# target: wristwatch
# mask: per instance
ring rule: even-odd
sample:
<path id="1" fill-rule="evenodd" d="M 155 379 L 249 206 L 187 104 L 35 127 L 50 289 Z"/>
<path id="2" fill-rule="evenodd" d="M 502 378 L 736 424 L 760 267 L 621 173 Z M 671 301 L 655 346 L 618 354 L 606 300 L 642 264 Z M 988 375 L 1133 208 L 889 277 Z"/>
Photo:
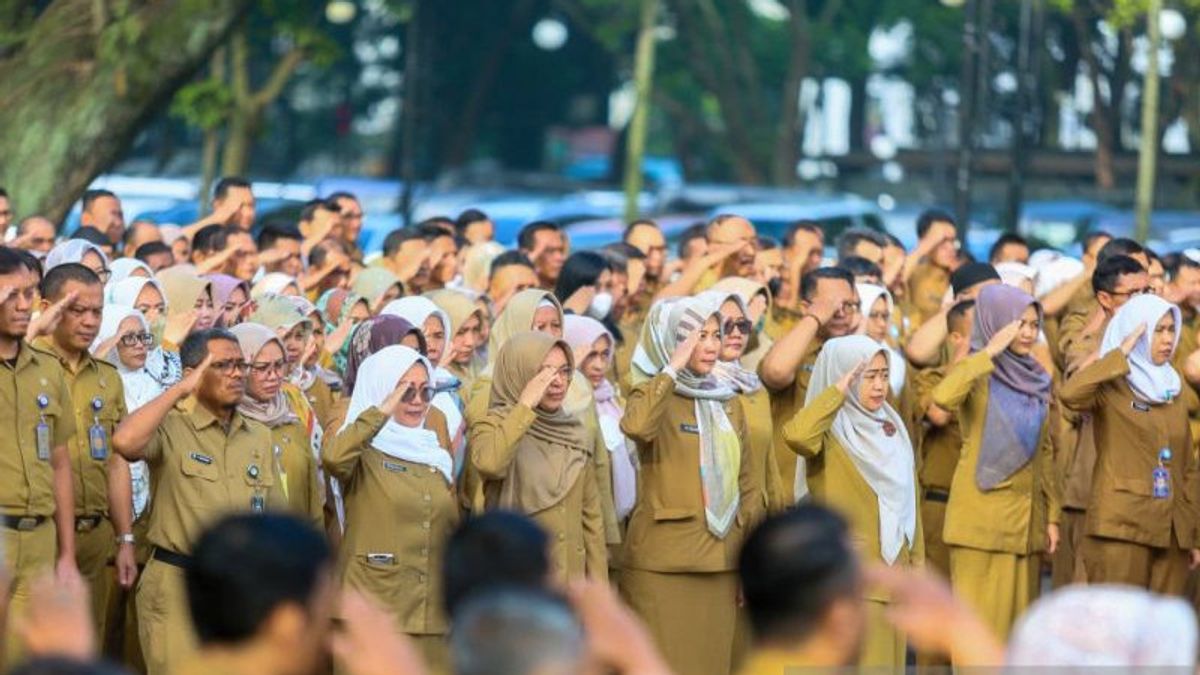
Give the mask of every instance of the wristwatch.
<path id="1" fill-rule="evenodd" d="M 116 535 L 116 545 L 124 544 L 128 544 L 132 545 L 135 544 L 135 535 L 131 533 L 124 534 Z"/>

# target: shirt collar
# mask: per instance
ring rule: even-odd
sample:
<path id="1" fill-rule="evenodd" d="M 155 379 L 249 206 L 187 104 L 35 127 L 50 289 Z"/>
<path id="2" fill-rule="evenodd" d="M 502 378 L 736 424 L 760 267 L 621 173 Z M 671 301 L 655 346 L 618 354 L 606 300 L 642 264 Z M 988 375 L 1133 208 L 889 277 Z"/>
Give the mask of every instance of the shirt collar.
<path id="1" fill-rule="evenodd" d="M 206 407 L 200 404 L 196 396 L 189 396 L 177 404 L 178 408 L 188 416 L 194 428 L 198 430 L 213 425 L 221 426 L 220 419 Z M 229 434 L 246 426 L 246 418 L 236 409 L 230 417 Z"/>
<path id="2" fill-rule="evenodd" d="M 89 352 L 85 351 L 79 361 L 79 371 L 73 371 L 69 366 L 68 356 L 61 349 L 50 337 L 42 336 L 34 339 L 33 344 L 43 351 L 56 357 L 65 370 L 69 373 L 76 374 L 85 368 L 89 367 L 96 369 L 97 365 L 95 360 Z"/>

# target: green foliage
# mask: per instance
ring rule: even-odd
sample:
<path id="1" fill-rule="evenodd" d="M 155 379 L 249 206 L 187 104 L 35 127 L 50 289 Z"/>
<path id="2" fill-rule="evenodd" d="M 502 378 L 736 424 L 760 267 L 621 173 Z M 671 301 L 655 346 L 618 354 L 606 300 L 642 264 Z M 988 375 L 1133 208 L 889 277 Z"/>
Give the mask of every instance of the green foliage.
<path id="1" fill-rule="evenodd" d="M 233 96 L 228 84 L 212 78 L 187 84 L 177 92 L 170 108 L 171 116 L 181 120 L 187 124 L 203 131 L 210 131 L 218 128 L 228 120 L 233 105 Z"/>

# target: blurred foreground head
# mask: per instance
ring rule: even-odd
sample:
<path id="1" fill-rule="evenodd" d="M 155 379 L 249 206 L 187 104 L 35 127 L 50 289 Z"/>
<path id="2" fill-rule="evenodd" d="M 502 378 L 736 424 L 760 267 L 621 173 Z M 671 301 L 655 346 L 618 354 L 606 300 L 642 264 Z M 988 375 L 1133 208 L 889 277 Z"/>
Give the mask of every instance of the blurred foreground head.
<path id="1" fill-rule="evenodd" d="M 446 613 L 454 622 L 463 604 L 476 595 L 501 589 L 518 589 L 539 590 L 545 587 L 549 576 L 548 540 L 544 531 L 528 517 L 513 512 L 492 511 L 466 521 L 455 531 L 448 542 L 443 564 L 444 574 L 444 598 Z"/>
<path id="2" fill-rule="evenodd" d="M 484 592 L 471 597 L 463 603 L 455 621 L 450 641 L 454 672 L 458 675 L 573 675 L 586 671 L 586 644 L 583 628 L 566 601 L 547 592 L 528 589 L 511 589 Z"/>

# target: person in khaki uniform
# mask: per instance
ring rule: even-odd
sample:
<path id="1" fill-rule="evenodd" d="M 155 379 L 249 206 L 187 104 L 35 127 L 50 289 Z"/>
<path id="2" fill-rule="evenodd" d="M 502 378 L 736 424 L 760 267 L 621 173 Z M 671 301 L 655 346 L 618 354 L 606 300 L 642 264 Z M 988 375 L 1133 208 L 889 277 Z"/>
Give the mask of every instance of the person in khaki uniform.
<path id="1" fill-rule="evenodd" d="M 1039 584 L 1040 551 L 1055 552 L 1060 516 L 1060 489 L 1053 468 L 1048 419 L 1051 378 L 1030 355 L 1040 327 L 1040 308 L 1034 299 L 1019 289 L 1002 284 L 983 287 L 977 299 L 971 342 L 974 353 L 953 368 L 931 394 L 935 405 L 957 414 L 965 445 L 952 480 L 943 535 L 950 552 L 951 579 L 955 592 L 975 608 L 1001 639 L 1006 638 L 1015 620 L 1035 598 Z"/>
<path id="2" fill-rule="evenodd" d="M 323 450 L 322 461 L 327 470 L 342 486 L 346 510 L 346 528 L 339 565 L 342 582 L 374 596 L 415 642 L 429 664 L 440 673 L 448 668 L 448 655 L 444 641 L 449 624 L 442 610 L 442 562 L 446 541 L 459 523 L 450 440 L 443 423 L 436 432 L 426 428 L 432 394 L 432 365 L 415 350 L 399 345 L 383 348 L 362 361 L 345 421 Z"/>
<path id="3" fill-rule="evenodd" d="M 1087 537 L 1084 547 L 1088 583 L 1126 583 L 1164 594 L 1183 595 L 1190 565 L 1200 564 L 1200 549 L 1196 538 L 1200 515 L 1200 478 L 1191 449 L 1191 436 L 1183 401 L 1178 395 L 1183 384 L 1171 364 L 1181 322 L 1180 309 L 1157 296 L 1143 295 L 1131 300 L 1116 311 L 1105 333 L 1100 350 L 1103 355 L 1080 369 L 1065 383 L 1060 394 L 1063 403 L 1075 409 L 1091 411 L 1096 439 L 1097 458 L 1086 525 Z"/>
<path id="4" fill-rule="evenodd" d="M 899 279 L 904 285 L 903 301 L 912 327 L 919 326 L 939 313 L 947 292 L 951 287 L 951 274 L 958 266 L 958 239 L 955 223 L 949 214 L 936 210 L 929 210 L 919 216 L 916 228 L 919 241 L 904 262 Z"/>
<path id="5" fill-rule="evenodd" d="M 276 486 L 270 430 L 236 411 L 246 389 L 244 382 L 248 367 L 235 336 L 223 329 L 207 329 L 190 334 L 179 352 L 186 373 L 182 380 L 123 420 L 113 435 L 113 449 L 129 461 L 145 460 L 150 467 L 153 499 L 147 537 L 153 548 L 139 585 L 137 601 L 139 636 L 149 675 L 168 673 L 195 649 L 195 637 L 189 621 L 182 577 L 192 549 L 202 530 L 227 513 L 287 508 Z"/>
<path id="6" fill-rule="evenodd" d="M 855 335 L 828 340 L 817 361 L 805 406 L 782 430 L 792 450 L 807 457 L 809 480 L 814 500 L 834 508 L 849 520 L 852 539 L 863 558 L 887 565 L 920 566 L 924 561 L 924 543 L 917 504 L 917 481 L 913 449 L 900 414 L 888 404 L 891 351 L 868 336 Z M 866 594 L 867 626 L 859 666 L 904 668 L 907 640 L 890 625 L 886 616 L 889 597 L 870 588 Z"/>
<path id="7" fill-rule="evenodd" d="M 790 331 L 774 344 L 760 363 L 758 373 L 770 395 L 772 420 L 775 431 L 774 452 L 785 493 L 789 493 L 793 503 L 805 497 L 808 492 L 803 463 L 782 438 L 782 428 L 803 407 L 812 370 L 823 343 L 828 339 L 848 335 L 856 330 L 859 322 L 859 306 L 852 273 L 839 268 L 818 268 L 802 277 L 800 293 L 804 314 Z"/>
<path id="8" fill-rule="evenodd" d="M 21 644 L 13 628 L 15 621 L 27 612 L 32 579 L 51 567 L 64 572 L 75 567 L 74 495 L 69 442 L 76 432 L 73 401 L 58 359 L 23 342 L 36 296 L 38 278 L 17 253 L 0 246 L 0 426 L 6 439 L 0 457 L 0 520 L 5 568 L 12 579 L 5 632 L 7 664 L 15 663 L 20 656 Z M 62 312 L 64 302 L 42 314 Z"/>
<path id="9" fill-rule="evenodd" d="M 487 416 L 470 425 L 471 463 L 482 479 L 486 507 L 510 509 L 527 514 L 543 527 L 551 538 L 550 558 L 556 578 L 563 580 L 584 578 L 607 580 L 608 568 L 604 520 L 593 455 L 607 450 L 596 445 L 596 435 L 564 407 L 574 370 L 573 350 L 564 342 L 539 331 L 515 334 L 496 354 Z"/>
<path id="10" fill-rule="evenodd" d="M 111 454 L 110 441 L 113 431 L 126 412 L 122 380 L 116 368 L 106 361 L 93 358 L 88 350 L 99 332 L 103 307 L 102 285 L 98 276 L 83 264 L 69 263 L 52 268 L 41 282 L 43 312 L 62 299 L 68 302 L 51 335 L 34 339 L 33 345 L 57 359 L 62 366 L 73 401 L 78 402 L 73 411 L 76 431 L 70 442 L 75 501 L 76 563 L 90 590 L 94 621 L 98 635 L 105 636 L 106 610 L 113 580 L 109 568 L 110 559 L 116 558 L 118 578 L 124 588 L 131 587 L 136 576 L 132 541 L 123 536 L 120 556 L 114 532 L 131 536 L 132 518 L 130 474 L 123 460 Z M 110 483 L 119 482 L 110 495 Z"/>
<path id="11" fill-rule="evenodd" d="M 638 382 L 632 392 L 620 428 L 636 444 L 641 464 L 637 500 L 632 511 L 623 550 L 621 592 L 625 600 L 642 618 L 674 673 L 723 675 L 731 671 L 737 619 L 737 554 L 747 532 L 745 514 L 755 498 L 751 461 L 744 461 L 741 439 L 749 437 L 744 411 L 735 391 L 717 382 L 711 373 L 722 349 L 719 314 L 706 315 L 705 303 L 686 298 L 657 302 L 651 309 L 633 362 Z"/>
<path id="12" fill-rule="evenodd" d="M 283 345 L 272 330 L 260 324 L 242 323 L 230 329 L 239 342 L 243 358 L 249 365 L 244 396 L 237 410 L 244 416 L 267 426 L 271 431 L 273 468 L 279 479 L 278 487 L 290 510 L 319 528 L 324 526 L 323 491 L 313 447 L 314 440 L 305 423 L 316 416 L 298 391 L 289 397 L 286 389 L 295 385 L 285 384 L 283 379 L 288 367 Z M 305 406 L 297 411 L 296 405 Z"/>

